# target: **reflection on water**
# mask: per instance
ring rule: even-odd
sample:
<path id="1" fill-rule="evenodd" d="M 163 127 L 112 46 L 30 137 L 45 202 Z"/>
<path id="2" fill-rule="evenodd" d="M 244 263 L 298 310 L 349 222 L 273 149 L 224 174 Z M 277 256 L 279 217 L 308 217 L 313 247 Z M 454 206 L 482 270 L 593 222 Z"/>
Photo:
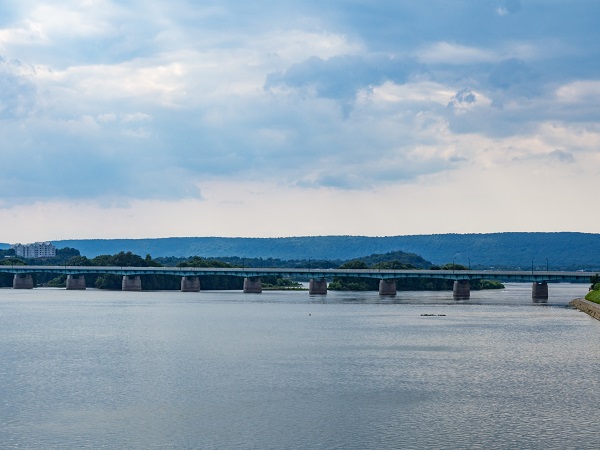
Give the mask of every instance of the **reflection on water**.
<path id="1" fill-rule="evenodd" d="M 600 448 L 596 422 L 600 393 L 596 386 L 600 336 L 600 323 L 566 306 L 571 299 L 586 294 L 586 285 L 550 285 L 550 297 L 546 303 L 534 303 L 529 284 L 511 284 L 503 291 L 473 291 L 470 300 L 454 301 L 451 292 L 399 292 L 395 298 L 380 297 L 377 293 L 330 293 L 326 296 L 310 296 L 305 292 L 266 292 L 256 295 L 233 292 L 84 292 L 44 289 L 29 291 L 0 289 L 0 448 L 346 448 Z"/>

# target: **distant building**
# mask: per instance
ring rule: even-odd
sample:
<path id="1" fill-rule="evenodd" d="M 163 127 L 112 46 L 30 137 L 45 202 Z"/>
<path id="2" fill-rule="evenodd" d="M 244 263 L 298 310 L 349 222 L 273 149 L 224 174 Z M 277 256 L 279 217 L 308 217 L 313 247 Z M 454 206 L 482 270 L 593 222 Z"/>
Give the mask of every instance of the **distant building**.
<path id="1" fill-rule="evenodd" d="M 56 247 L 49 242 L 37 242 L 33 243 L 27 244 L 22 244 L 18 243 L 10 246 L 15 250 L 16 256 L 18 256 L 29 259 L 55 257 L 56 255 Z"/>

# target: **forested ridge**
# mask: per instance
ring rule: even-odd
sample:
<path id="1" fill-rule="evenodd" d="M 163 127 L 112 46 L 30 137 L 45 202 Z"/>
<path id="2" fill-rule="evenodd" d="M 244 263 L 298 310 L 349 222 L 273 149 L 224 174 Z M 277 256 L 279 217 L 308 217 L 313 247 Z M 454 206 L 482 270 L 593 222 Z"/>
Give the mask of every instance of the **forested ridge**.
<path id="1" fill-rule="evenodd" d="M 53 241 L 57 247 L 72 247 L 80 250 L 81 254 L 91 258 L 103 254 L 115 254 L 123 250 L 141 255 L 150 254 L 156 257 L 168 257 L 185 258 L 195 256 L 224 259 L 229 258 L 290 261 L 295 260 L 334 261 L 341 263 L 374 254 L 382 254 L 397 251 L 419 255 L 426 260 L 438 265 L 454 262 L 475 268 L 527 269 L 533 266 L 540 269 L 573 270 L 585 269 L 600 270 L 600 234 L 567 232 L 549 233 L 534 233 L 512 232 L 485 234 L 446 234 L 378 237 L 352 236 L 327 236 L 264 238 L 188 237 L 149 239 L 71 240 Z"/>

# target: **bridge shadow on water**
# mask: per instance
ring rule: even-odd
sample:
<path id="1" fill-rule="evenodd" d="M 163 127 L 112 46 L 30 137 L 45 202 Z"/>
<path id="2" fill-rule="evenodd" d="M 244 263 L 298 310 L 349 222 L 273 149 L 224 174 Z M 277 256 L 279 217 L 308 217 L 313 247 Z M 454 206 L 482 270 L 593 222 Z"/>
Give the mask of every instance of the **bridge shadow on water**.
<path id="1" fill-rule="evenodd" d="M 243 302 L 289 303 L 333 304 L 379 305 L 487 305 L 510 306 L 543 306 L 566 307 L 570 301 L 576 298 L 586 296 L 587 286 L 580 284 L 562 283 L 549 285 L 549 299 L 532 299 L 531 285 L 520 283 L 505 283 L 505 289 L 472 291 L 469 298 L 454 298 L 452 291 L 398 291 L 395 296 L 381 296 L 376 291 L 356 292 L 328 291 L 327 295 L 310 295 L 305 291 L 268 291 L 258 295 L 242 296 L 239 300 Z"/>

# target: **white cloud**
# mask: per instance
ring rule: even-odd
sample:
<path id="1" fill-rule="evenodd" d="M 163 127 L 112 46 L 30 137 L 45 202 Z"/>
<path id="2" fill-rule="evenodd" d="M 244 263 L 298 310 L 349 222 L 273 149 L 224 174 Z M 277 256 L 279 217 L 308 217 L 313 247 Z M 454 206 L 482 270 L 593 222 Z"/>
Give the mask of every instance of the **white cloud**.
<path id="1" fill-rule="evenodd" d="M 109 11 L 114 12 L 114 8 L 112 3 L 108 1 L 80 1 L 62 5 L 60 4 L 41 4 L 33 10 L 30 16 L 35 28 L 40 30 L 40 33 L 44 40 L 51 40 L 57 37 L 90 37 L 106 35 L 115 31 L 112 25 L 107 21 L 110 17 Z"/>
<path id="2" fill-rule="evenodd" d="M 17 28 L 5 29 L 0 29 L 0 45 L 6 53 L 6 47 L 11 45 L 28 44 L 33 44 L 42 42 L 46 40 L 42 27 L 39 23 L 35 23 L 28 20 Z"/>
<path id="3" fill-rule="evenodd" d="M 258 49 L 269 57 L 276 57 L 281 59 L 280 67 L 285 67 L 295 62 L 302 61 L 314 55 L 325 60 L 338 55 L 353 54 L 359 54 L 365 51 L 364 45 L 359 41 L 351 40 L 346 36 L 328 31 L 307 31 L 295 29 L 289 30 L 277 29 L 258 37 L 255 42 L 250 42 L 250 47 Z"/>
<path id="4" fill-rule="evenodd" d="M 227 191 L 246 188 L 240 200 L 250 212 L 251 197 L 266 202 L 269 190 L 276 190 L 280 202 L 290 198 L 301 210 L 320 196 L 317 211 L 334 211 L 337 216 L 320 224 L 301 224 L 302 215 L 290 212 L 272 224 L 252 223 L 252 233 L 343 232 L 335 226 L 350 217 L 337 202 L 371 212 L 407 194 L 421 201 L 403 200 L 403 206 L 417 208 L 426 201 L 448 214 L 452 211 L 435 196 L 463 195 L 474 201 L 498 197 L 507 215 L 511 215 L 509 196 L 495 192 L 499 185 L 528 171 L 552 176 L 567 194 L 588 186 L 586 181 L 573 182 L 573 173 L 592 173 L 598 162 L 600 84 L 595 43 L 600 32 L 582 25 L 598 11 L 593 4 L 576 0 L 577 7 L 522 5 L 516 0 L 493 2 L 481 8 L 471 2 L 422 4 L 397 2 L 363 2 L 360 8 L 312 1 L 275 3 L 269 10 L 244 2 L 139 1 L 117 2 L 98 0 L 45 2 L 26 0 L 8 6 L 0 34 L 0 155 L 8 168 L 28 160 L 28 173 L 12 172 L 0 180 L 1 204 L 13 211 L 44 211 L 40 205 L 49 201 L 70 216 L 78 214 L 73 202 L 94 217 L 97 204 L 120 202 L 133 219 L 115 218 L 115 233 L 126 235 L 146 206 L 152 219 L 168 203 L 178 218 L 189 205 L 214 216 L 219 230 L 224 220 L 240 220 Z M 364 220 L 347 232 L 382 233 L 393 229 Z M 538 189 L 524 178 L 519 178 L 518 189 Z M 191 233 L 188 228 L 164 224 L 175 233 Z M 471 194 L 463 177 L 471 177 L 477 192 Z M 430 12 L 443 6 L 444 18 Z"/>
<path id="5" fill-rule="evenodd" d="M 309 189 L 256 182 L 218 182 L 205 184 L 205 200 L 158 201 L 154 200 L 132 201 L 127 205 L 112 205 L 108 203 L 102 208 L 86 202 L 48 202 L 0 210 L 0 221 L 4 224 L 3 241 L 12 242 L 47 239 L 132 237 L 201 236 L 276 236 L 345 234 L 352 235 L 389 235 L 457 232 L 540 231 L 572 230 L 586 232 L 597 232 L 596 223 L 572 219 L 588 216 L 589 204 L 585 195 L 572 196 L 570 192 L 587 193 L 596 191 L 594 179 L 572 172 L 564 173 L 560 166 L 542 167 L 534 161 L 505 169 L 482 170 L 474 167 L 420 179 L 417 183 L 386 186 L 375 190 L 343 191 L 329 188 Z M 560 214 L 546 204 L 548 198 L 561 205 Z M 531 222 L 532 211 L 539 220 Z M 564 185 L 571 185 L 571 190 L 565 192 Z M 139 231 L 139 223 L 144 223 L 143 232 Z M 273 214 L 273 205 L 277 205 L 277 214 Z M 39 223 L 44 223 L 44 228 L 40 230 Z"/>
<path id="6" fill-rule="evenodd" d="M 495 54 L 493 50 L 489 49 L 484 49 L 447 42 L 438 42 L 430 45 L 419 50 L 415 55 L 420 61 L 426 64 L 449 64 L 458 65 L 496 62 L 500 60 L 499 55 Z"/>
<path id="7" fill-rule="evenodd" d="M 569 104 L 576 103 L 584 103 L 597 105 L 600 100 L 600 80 L 578 80 L 559 87 L 556 92 L 556 96 L 558 101 Z"/>
<path id="8" fill-rule="evenodd" d="M 383 85 L 372 88 L 372 97 L 375 102 L 380 101 L 394 103 L 435 103 L 439 105 L 446 105 L 452 98 L 454 94 L 453 90 L 447 86 L 435 82 L 427 81 L 421 82 L 411 82 L 400 85 L 390 82 L 385 82 Z"/>

